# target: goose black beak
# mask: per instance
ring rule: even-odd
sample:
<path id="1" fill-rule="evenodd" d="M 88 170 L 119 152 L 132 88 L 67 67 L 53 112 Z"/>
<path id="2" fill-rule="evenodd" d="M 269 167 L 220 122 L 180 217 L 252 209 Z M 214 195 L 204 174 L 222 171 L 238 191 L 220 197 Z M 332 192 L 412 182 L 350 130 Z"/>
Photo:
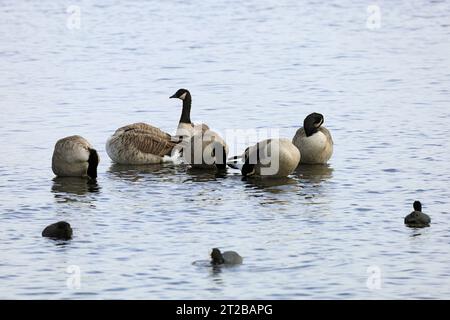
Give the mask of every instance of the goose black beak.
<path id="1" fill-rule="evenodd" d="M 176 98 L 176 94 L 173 94 L 173 95 L 168 98 Z"/>

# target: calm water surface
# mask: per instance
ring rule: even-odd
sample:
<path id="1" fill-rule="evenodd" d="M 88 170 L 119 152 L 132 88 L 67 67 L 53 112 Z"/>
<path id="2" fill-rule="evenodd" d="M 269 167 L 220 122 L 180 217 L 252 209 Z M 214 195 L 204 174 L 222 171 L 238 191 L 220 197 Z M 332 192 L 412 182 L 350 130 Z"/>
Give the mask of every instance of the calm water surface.
<path id="1" fill-rule="evenodd" d="M 450 3 L 443 1 L 378 1 L 381 11 L 380 28 L 373 30 L 366 28 L 368 2 L 352 1 L 213 1 L 134 1 L 94 4 L 90 1 L 76 1 L 81 9 L 81 29 L 66 28 L 68 1 L 3 1 L 0 6 L 0 104 L 2 117 L 0 135 L 0 298 L 27 299 L 91 298 L 212 299 L 264 298 L 275 299 L 345 298 L 350 299 L 450 298 L 450 223 L 448 219 L 450 190 Z M 278 128 L 282 137 L 292 137 L 309 112 L 322 112 L 335 140 L 335 153 L 328 167 L 303 167 L 287 179 L 269 182 L 242 181 L 238 171 L 229 169 L 226 175 L 195 171 L 173 164 L 137 167 L 113 166 L 105 152 L 105 140 L 118 126 L 145 120 L 173 134 L 180 114 L 180 103 L 167 98 L 182 86 L 190 89 L 193 95 L 192 119 L 216 130 Z M 77 179 L 55 179 L 50 167 L 53 147 L 56 139 L 77 133 L 90 140 L 102 155 L 97 185 Z M 238 251 L 244 258 L 243 266 L 217 269 L 192 262 L 207 259 L 211 247 Z M 419 231 L 404 227 L 403 218 L 418 198 L 432 219 L 432 226 Z M 45 225 L 61 220 L 69 221 L 75 230 L 73 241 L 57 242 L 40 237 Z M 73 264 L 81 269 L 81 289 L 67 287 L 67 268 Z M 381 289 L 367 286 L 369 266 L 381 271 Z M 246 146 L 229 141 L 232 150 L 241 152 Z"/>

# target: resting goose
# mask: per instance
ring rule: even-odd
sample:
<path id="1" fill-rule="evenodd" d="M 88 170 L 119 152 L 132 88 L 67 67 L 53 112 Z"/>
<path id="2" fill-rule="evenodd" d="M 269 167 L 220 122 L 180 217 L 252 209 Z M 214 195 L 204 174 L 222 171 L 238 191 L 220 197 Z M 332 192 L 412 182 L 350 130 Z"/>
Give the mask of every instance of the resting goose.
<path id="1" fill-rule="evenodd" d="M 326 128 L 322 126 L 324 119 L 323 115 L 318 113 L 313 113 L 304 118 L 304 126 L 297 131 L 292 141 L 296 147 L 300 150 L 301 156 L 301 163 L 310 164 L 326 164 L 331 157 L 333 152 L 333 141 L 330 133 Z"/>
<path id="2" fill-rule="evenodd" d="M 294 172 L 300 162 L 301 156 L 300 152 L 290 140 L 286 139 L 268 139 L 260 142 L 253 146 L 247 148 L 242 156 L 238 157 L 234 157 L 234 159 L 243 158 L 243 163 L 241 170 L 242 175 L 247 177 L 251 176 L 268 177 L 280 178 L 281 177 L 286 177 Z M 232 163 L 229 163 L 230 166 L 236 168 Z"/>
<path id="3" fill-rule="evenodd" d="M 175 147 L 179 142 L 187 140 L 197 132 L 203 132 L 209 130 L 209 127 L 205 125 L 195 126 L 191 123 L 190 116 L 191 104 L 192 100 L 189 91 L 185 89 L 180 89 L 169 98 L 180 98 L 183 102 L 183 107 L 175 138 L 156 127 L 143 123 L 136 123 L 118 129 L 108 140 L 106 144 L 106 150 L 110 158 L 116 163 L 129 165 L 158 164 L 170 159 Z"/>
<path id="4" fill-rule="evenodd" d="M 55 146 L 52 161 L 52 169 L 55 175 L 63 177 L 88 177 L 92 179 L 97 179 L 97 169 L 99 161 L 99 157 L 97 152 L 87 140 L 80 136 L 74 135 L 58 140 Z"/>
<path id="5" fill-rule="evenodd" d="M 189 164 L 194 168 L 205 169 L 209 168 L 226 169 L 227 163 L 227 155 L 229 150 L 227 145 L 223 139 L 215 132 L 211 130 L 207 130 L 207 131 L 194 134 L 191 138 L 185 140 L 179 144 L 182 149 L 181 153 L 184 161 Z"/>
<path id="6" fill-rule="evenodd" d="M 404 222 L 407 226 L 412 227 L 419 228 L 424 227 L 428 227 L 431 222 L 431 221 L 430 217 L 422 212 L 422 205 L 420 201 L 415 201 L 413 205 L 414 211 L 407 216 L 405 217 Z"/>
<path id="7" fill-rule="evenodd" d="M 213 248 L 211 254 L 211 264 L 216 265 L 231 265 L 242 264 L 243 260 L 243 259 L 237 252 L 231 251 L 227 251 L 222 253 L 218 248 Z"/>
<path id="8" fill-rule="evenodd" d="M 221 169 L 226 168 L 226 160 L 228 152 L 228 147 L 224 140 L 219 134 L 214 131 L 210 130 L 206 124 L 195 125 L 191 122 L 190 113 L 192 102 L 192 98 L 190 92 L 185 89 L 180 89 L 169 98 L 177 98 L 183 101 L 183 107 L 182 112 L 177 130 L 176 136 L 182 141 L 179 146 L 182 150 L 183 159 L 194 168 L 202 168 L 215 167 Z"/>
<path id="9" fill-rule="evenodd" d="M 154 164 L 161 163 L 170 156 L 176 143 L 169 134 L 164 132 L 158 128 L 144 123 L 136 123 L 119 128 L 108 140 L 106 144 L 106 150 L 108 155 L 115 163 L 122 164 L 131 165 Z"/>

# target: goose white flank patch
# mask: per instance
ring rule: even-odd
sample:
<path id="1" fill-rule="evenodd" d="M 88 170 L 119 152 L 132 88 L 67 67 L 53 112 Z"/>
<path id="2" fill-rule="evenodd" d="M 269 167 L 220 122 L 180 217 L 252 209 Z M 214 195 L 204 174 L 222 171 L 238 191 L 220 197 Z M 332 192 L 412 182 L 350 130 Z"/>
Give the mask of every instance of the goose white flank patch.
<path id="1" fill-rule="evenodd" d="M 55 175 L 62 177 L 88 177 L 92 179 L 97 179 L 97 168 L 100 160 L 97 152 L 87 140 L 80 136 L 74 135 L 58 140 L 55 146 L 52 158 L 52 169 Z"/>
<path id="2" fill-rule="evenodd" d="M 300 150 L 301 156 L 301 163 L 310 164 L 326 164 L 333 154 L 333 141 L 330 132 L 323 126 L 324 118 L 322 114 L 316 113 L 312 113 L 305 118 L 303 127 L 298 130 L 297 131 L 292 141 L 295 146 Z"/>

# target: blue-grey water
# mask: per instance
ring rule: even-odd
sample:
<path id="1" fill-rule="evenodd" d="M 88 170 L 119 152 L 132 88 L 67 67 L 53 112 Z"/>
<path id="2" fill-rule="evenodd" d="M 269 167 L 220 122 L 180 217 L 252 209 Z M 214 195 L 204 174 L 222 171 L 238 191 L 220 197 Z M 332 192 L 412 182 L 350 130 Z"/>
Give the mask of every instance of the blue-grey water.
<path id="1" fill-rule="evenodd" d="M 450 298 L 450 187 L 450 3 L 445 1 L 377 1 L 380 15 L 373 14 L 372 1 L 199 1 L 114 1 L 95 4 L 91 1 L 27 1 L 5 0 L 0 2 L 0 298 L 17 299 L 260 299 L 359 299 Z M 280 136 L 291 138 L 309 112 L 322 112 L 335 141 L 335 152 L 328 167 L 302 167 L 286 180 L 267 182 L 242 181 L 238 171 L 230 168 L 226 175 L 195 171 L 173 164 L 136 167 L 113 166 L 105 151 L 106 138 L 118 127 L 135 122 L 147 122 L 174 134 L 181 110 L 180 103 L 167 98 L 182 86 L 189 89 L 193 96 L 192 119 L 221 132 L 234 129 L 280 129 Z M 51 169 L 51 157 L 55 140 L 75 133 L 84 136 L 100 151 L 101 160 L 97 185 L 90 185 L 80 179 L 55 179 Z M 244 258 L 243 266 L 215 269 L 193 261 L 206 260 L 212 247 L 238 251 Z M 406 228 L 402 221 L 416 199 L 421 200 L 432 221 L 431 227 L 418 230 Z M 72 241 L 59 242 L 40 237 L 45 225 L 61 220 L 69 221 L 75 231 Z M 75 20 L 69 5 L 79 5 L 81 19 Z M 73 285 L 73 267 L 80 271 L 80 286 Z M 245 146 L 229 141 L 231 149 L 241 153 Z"/>

